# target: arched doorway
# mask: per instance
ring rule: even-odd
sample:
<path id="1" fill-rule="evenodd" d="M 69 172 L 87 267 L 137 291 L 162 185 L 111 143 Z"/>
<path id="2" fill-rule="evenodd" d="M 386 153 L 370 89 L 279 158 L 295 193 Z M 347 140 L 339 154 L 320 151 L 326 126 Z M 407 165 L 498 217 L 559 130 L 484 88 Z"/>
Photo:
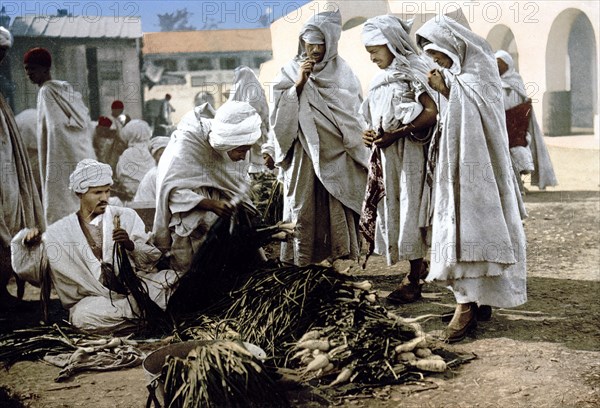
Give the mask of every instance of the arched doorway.
<path id="1" fill-rule="evenodd" d="M 578 134 L 589 134 L 593 133 L 594 116 L 597 112 L 597 68 L 596 49 L 597 45 L 592 25 L 587 16 L 579 10 L 571 8 L 564 11 L 553 21 L 546 48 L 546 80 L 547 90 L 544 95 L 543 120 L 544 134 L 551 136 Z"/>
<path id="2" fill-rule="evenodd" d="M 494 51 L 502 50 L 506 51 L 510 54 L 513 59 L 515 65 L 515 69 L 519 71 L 518 51 L 517 46 L 514 35 L 510 28 L 504 25 L 500 24 L 492 29 L 489 33 L 486 39 L 491 46 Z"/>
<path id="3" fill-rule="evenodd" d="M 350 19 L 343 24 L 342 30 L 345 31 L 352 28 L 364 23 L 367 19 L 364 17 L 358 16 L 360 17 L 354 17 Z"/>

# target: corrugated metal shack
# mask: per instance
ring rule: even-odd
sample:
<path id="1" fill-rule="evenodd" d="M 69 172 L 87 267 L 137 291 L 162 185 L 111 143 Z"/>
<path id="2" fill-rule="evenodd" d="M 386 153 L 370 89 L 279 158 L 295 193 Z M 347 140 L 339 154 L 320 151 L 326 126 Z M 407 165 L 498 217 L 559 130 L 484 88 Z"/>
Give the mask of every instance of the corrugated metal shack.
<path id="1" fill-rule="evenodd" d="M 143 103 L 140 69 L 142 32 L 140 19 L 135 17 L 91 16 L 79 16 L 59 15 L 57 16 L 25 16 L 15 18 L 11 26 L 11 31 L 14 37 L 14 45 L 10 52 L 10 74 L 14 87 L 11 104 L 17 113 L 28 108 L 35 108 L 38 87 L 32 84 L 25 74 L 22 62 L 23 55 L 29 49 L 37 46 L 47 48 L 53 56 L 52 78 L 70 82 L 77 91 L 81 92 L 90 110 L 91 119 L 96 120 L 99 115 L 109 115 L 111 102 L 118 98 L 125 103 L 126 112 L 133 118 L 141 118 Z"/>

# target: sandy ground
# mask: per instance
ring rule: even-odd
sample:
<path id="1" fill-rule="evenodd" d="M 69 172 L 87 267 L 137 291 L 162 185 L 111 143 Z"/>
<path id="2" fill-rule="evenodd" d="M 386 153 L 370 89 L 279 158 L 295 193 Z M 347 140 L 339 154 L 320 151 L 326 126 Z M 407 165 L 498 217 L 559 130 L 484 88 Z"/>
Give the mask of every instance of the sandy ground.
<path id="1" fill-rule="evenodd" d="M 495 311 L 491 321 L 479 324 L 474 336 L 454 346 L 457 351 L 476 354 L 477 358 L 446 374 L 426 378 L 423 382 L 369 389 L 358 395 L 336 398 L 330 395 L 328 403 L 310 393 L 294 400 L 294 406 L 400 407 L 600 407 L 600 192 L 600 156 L 594 140 L 585 148 L 572 148 L 568 141 L 549 141 L 549 149 L 560 185 L 542 193 L 527 185 L 530 190 L 525 199 L 530 218 L 524 223 L 528 239 L 528 303 L 516 309 Z M 40 362 L 20 362 L 7 371 L 0 372 L 0 383 L 18 395 L 26 407 L 143 407 L 146 401 L 145 376 L 141 367 L 106 373 L 82 373 L 64 383 L 54 383 L 60 369 Z M 443 288 L 426 284 L 424 300 L 395 310 L 405 316 L 414 316 L 429 313 L 444 313 L 453 310 L 453 297 Z M 374 282 L 382 297 L 394 288 L 406 266 L 387 267 L 381 258 L 373 257 L 365 271 L 352 265 L 352 273 L 363 275 Z M 423 324 L 427 331 L 441 330 L 445 324 L 437 319 Z M 1 324 L 6 324 L 19 316 L 2 316 Z"/>

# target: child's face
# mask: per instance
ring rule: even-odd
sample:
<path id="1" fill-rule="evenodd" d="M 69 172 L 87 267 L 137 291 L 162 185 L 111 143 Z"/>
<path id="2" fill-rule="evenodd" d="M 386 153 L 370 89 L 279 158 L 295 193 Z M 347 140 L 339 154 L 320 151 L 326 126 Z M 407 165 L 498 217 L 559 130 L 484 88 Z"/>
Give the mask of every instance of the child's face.
<path id="1" fill-rule="evenodd" d="M 392 62 L 394 60 L 394 56 L 386 45 L 377 45 L 375 46 L 367 46 L 365 47 L 370 56 L 371 61 L 377 65 L 380 69 L 384 69 L 388 67 Z"/>
<path id="2" fill-rule="evenodd" d="M 453 64 L 453 62 L 450 57 L 449 57 L 445 54 L 439 51 L 430 49 L 425 52 L 432 58 L 434 62 L 443 68 L 449 69 Z"/>
<path id="3" fill-rule="evenodd" d="M 507 65 L 505 61 L 500 58 L 496 58 L 498 66 L 499 74 L 502 75 L 508 70 L 508 63 Z"/>

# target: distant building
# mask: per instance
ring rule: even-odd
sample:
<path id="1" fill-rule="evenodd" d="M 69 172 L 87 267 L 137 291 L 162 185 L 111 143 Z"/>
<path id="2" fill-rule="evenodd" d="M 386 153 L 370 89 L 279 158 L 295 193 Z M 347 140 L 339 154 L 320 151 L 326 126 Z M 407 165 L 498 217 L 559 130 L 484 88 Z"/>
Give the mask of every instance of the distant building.
<path id="1" fill-rule="evenodd" d="M 176 124 L 182 116 L 194 107 L 196 99 L 212 99 L 216 108 L 226 101 L 229 89 L 234 76 L 234 69 L 243 64 L 253 69 L 258 74 L 261 64 L 272 58 L 271 43 L 271 33 L 269 29 L 242 29 L 240 30 L 212 30 L 145 33 L 143 39 L 143 54 L 144 62 L 162 70 L 159 82 L 144 91 L 147 106 L 156 105 L 156 101 L 162 100 L 167 93 L 172 95 L 171 103 L 176 110 L 173 114 L 173 119 Z"/>
<path id="2" fill-rule="evenodd" d="M 43 47 L 49 50 L 53 56 L 52 75 L 53 79 L 68 81 L 81 93 L 90 110 L 91 119 L 95 120 L 101 115 L 109 116 L 112 101 L 119 99 L 125 103 L 126 111 L 132 118 L 142 117 L 142 93 L 140 67 L 141 59 L 141 22 L 138 18 L 105 16 L 70 16 L 62 13 L 58 16 L 24 16 L 15 18 L 10 29 L 14 38 L 14 45 L 10 52 L 10 75 L 15 86 L 11 102 L 17 113 L 28 108 L 35 108 L 38 87 L 30 82 L 23 69 L 23 54 L 32 47 Z"/>

